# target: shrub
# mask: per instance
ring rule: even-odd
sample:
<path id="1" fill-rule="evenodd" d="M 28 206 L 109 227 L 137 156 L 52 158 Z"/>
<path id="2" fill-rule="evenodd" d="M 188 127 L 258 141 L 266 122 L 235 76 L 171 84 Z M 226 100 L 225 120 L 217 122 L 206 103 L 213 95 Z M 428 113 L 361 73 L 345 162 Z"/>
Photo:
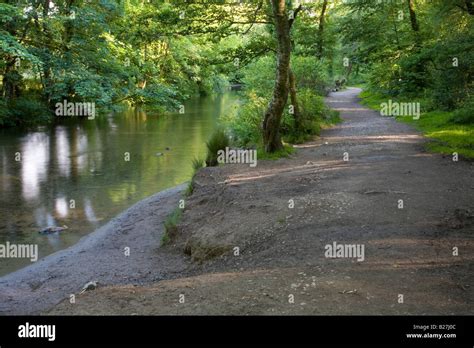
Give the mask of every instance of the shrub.
<path id="1" fill-rule="evenodd" d="M 253 147 L 261 142 L 261 126 L 264 114 L 267 104 L 267 102 L 265 98 L 257 96 L 254 92 L 250 92 L 247 97 L 244 103 L 237 112 L 230 113 L 223 116 L 222 120 L 225 126 L 229 129 L 232 141 L 237 145 L 243 147 Z"/>
<path id="2" fill-rule="evenodd" d="M 217 159 L 218 155 L 217 154 L 219 150 L 225 150 L 226 147 L 228 147 L 230 142 L 228 137 L 225 132 L 222 128 L 218 128 L 213 134 L 210 139 L 207 143 L 207 147 L 208 153 L 207 151 L 206 166 L 216 166 L 218 163 Z"/>
<path id="3" fill-rule="evenodd" d="M 312 89 L 305 88 L 298 91 L 297 96 L 299 102 L 300 116 L 300 125 L 299 129 L 296 128 L 294 115 L 289 113 L 288 103 L 284 112 L 281 124 L 280 132 L 284 141 L 291 143 L 301 143 L 308 140 L 311 136 L 319 134 L 322 124 L 328 124 L 337 122 L 339 120 L 338 115 L 332 112 L 329 108 L 325 106 L 323 98 L 315 93 Z M 261 125 L 263 120 L 263 116 L 267 106 L 267 100 L 252 92 L 248 94 L 246 102 L 237 112 L 223 117 L 223 122 L 230 130 L 233 142 L 242 147 L 261 147 L 262 143 L 262 138 Z"/>
<path id="4" fill-rule="evenodd" d="M 7 111 L 0 111 L 0 126 L 13 126 L 17 125 L 22 126 L 32 126 L 49 122 L 53 116 L 52 112 L 48 109 L 46 105 L 39 101 L 25 96 L 14 100 L 8 103 L 3 103 L 2 107 L 3 109 L 3 105 L 7 105 Z"/>
<path id="5" fill-rule="evenodd" d="M 327 73 L 326 74 L 327 69 L 321 61 L 315 57 L 309 56 L 293 56 L 291 66 L 296 78 L 298 89 L 308 89 L 321 96 L 326 95 L 328 87 L 332 84 Z"/>
<path id="6" fill-rule="evenodd" d="M 292 143 L 301 143 L 309 139 L 313 135 L 318 135 L 320 131 L 322 123 L 329 111 L 325 105 L 322 97 L 318 95 L 309 89 L 303 89 L 298 92 L 298 97 L 300 112 L 300 126 L 298 130 L 296 126 L 294 115 L 290 114 L 287 109 L 284 115 L 281 132 L 285 141 Z"/>
<path id="7" fill-rule="evenodd" d="M 474 124 L 474 105 L 470 104 L 460 109 L 454 111 L 452 116 L 450 120 L 450 123 L 465 125 L 470 124 Z"/>

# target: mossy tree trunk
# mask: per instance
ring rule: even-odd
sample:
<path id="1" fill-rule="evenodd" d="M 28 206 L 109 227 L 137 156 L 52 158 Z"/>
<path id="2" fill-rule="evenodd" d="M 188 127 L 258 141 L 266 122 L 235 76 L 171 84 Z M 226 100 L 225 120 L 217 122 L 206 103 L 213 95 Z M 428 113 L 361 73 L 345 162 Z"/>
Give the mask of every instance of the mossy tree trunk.
<path id="1" fill-rule="evenodd" d="M 279 131 L 282 116 L 288 98 L 289 92 L 288 84 L 290 66 L 291 46 L 290 31 L 292 24 L 296 17 L 297 13 L 301 10 L 301 6 L 296 9 L 289 18 L 287 11 L 285 0 L 271 0 L 272 9 L 278 45 L 277 54 L 277 63 L 276 76 L 272 99 L 269 104 L 264 116 L 263 127 L 263 139 L 265 151 L 271 153 L 279 150 L 283 148 Z"/>

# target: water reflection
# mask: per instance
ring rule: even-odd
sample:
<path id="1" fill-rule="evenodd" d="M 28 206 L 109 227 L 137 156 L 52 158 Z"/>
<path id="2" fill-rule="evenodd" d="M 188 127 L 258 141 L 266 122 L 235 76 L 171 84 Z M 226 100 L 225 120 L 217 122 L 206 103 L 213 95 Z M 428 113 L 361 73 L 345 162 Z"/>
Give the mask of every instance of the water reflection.
<path id="1" fill-rule="evenodd" d="M 56 142 L 56 155 L 58 164 L 59 174 L 68 178 L 71 172 L 70 148 L 67 129 L 61 126 L 57 126 L 55 134 Z"/>
<path id="2" fill-rule="evenodd" d="M 26 136 L 26 138 L 23 142 L 20 153 L 21 159 L 22 194 L 25 200 L 30 200 L 38 198 L 40 191 L 40 183 L 45 181 L 49 162 L 49 136 L 43 133 L 34 133 Z"/>
<path id="3" fill-rule="evenodd" d="M 0 130 L 1 181 L 0 190 L 0 225 L 0 243 L 38 243 L 41 257 L 73 244 L 84 235 L 88 233 L 137 201 L 156 192 L 188 180 L 192 172 L 192 159 L 204 156 L 205 143 L 215 127 L 217 119 L 222 113 L 235 111 L 237 100 L 235 96 L 229 94 L 218 97 L 194 99 L 185 104 L 186 114 L 159 116 L 131 109 L 115 115 L 92 120 L 62 119 L 61 124 L 35 132 L 23 133 L 14 133 L 10 130 Z M 25 260 L 1 259 L 0 264 L 0 275 L 28 264 Z M 39 235 L 38 231 L 47 227 L 68 225 L 68 229 L 59 233 L 47 236 Z M 15 155 L 18 151 L 21 155 L 21 161 L 15 161 Z M 130 153 L 130 161 L 124 161 L 124 153 Z M 158 151 L 164 155 L 157 156 Z"/>
<path id="4" fill-rule="evenodd" d="M 55 204 L 55 211 L 57 215 L 61 218 L 63 218 L 67 217 L 68 213 L 68 206 L 65 198 L 63 197 L 59 197 L 61 198 L 57 198 Z"/>

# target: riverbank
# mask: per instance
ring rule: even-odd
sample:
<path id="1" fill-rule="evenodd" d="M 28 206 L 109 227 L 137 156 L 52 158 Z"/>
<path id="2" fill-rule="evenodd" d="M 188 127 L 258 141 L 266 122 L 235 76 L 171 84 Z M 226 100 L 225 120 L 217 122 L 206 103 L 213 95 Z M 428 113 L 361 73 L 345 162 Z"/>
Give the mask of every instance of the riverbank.
<path id="1" fill-rule="evenodd" d="M 359 104 L 357 88 L 330 94 L 327 103 L 340 112 L 344 122 L 322 132 L 320 139 L 298 146 L 298 152 L 289 158 L 272 161 L 259 161 L 257 167 L 233 165 L 203 169 L 196 174 L 193 194 L 185 199 L 185 206 L 175 239 L 161 249 L 157 238 L 151 248 L 152 262 L 144 260 L 141 264 L 117 256 L 99 269 L 88 269 L 88 278 L 106 282 L 95 290 L 77 296 L 75 305 L 68 301 L 69 288 L 59 292 L 55 289 L 63 277 L 71 277 L 61 266 L 35 290 L 26 284 L 19 291 L 9 290 L 10 302 L 22 307 L 21 297 L 34 292 L 36 297 L 56 291 L 58 306 L 36 306 L 35 313 L 72 315 L 133 314 L 461 314 L 474 314 L 474 249 L 473 162 L 454 162 L 439 155 L 426 153 L 423 148 L 426 139 L 408 125 L 383 117 Z M 152 204 L 144 202 L 131 217 L 116 226 L 119 231 L 113 251 L 121 255 L 124 244 L 120 237 L 127 228 L 144 234 L 163 230 L 159 221 L 177 206 L 180 195 L 171 194 L 167 199 Z M 364 246 L 364 258 L 327 258 L 326 247 L 334 242 Z M 98 243 L 92 254 L 107 254 L 108 243 Z M 14 307 L 2 300 L 3 313 Z M 6 289 L 0 281 L 1 297 Z M 83 284 L 72 287 L 78 291 Z M 459 254 L 452 254 L 455 246 Z"/>
<path id="2" fill-rule="evenodd" d="M 178 114 L 160 115 L 133 108 L 91 120 L 80 119 L 76 117 L 62 118 L 53 126 L 25 132 L 14 129 L 0 133 L 0 216 L 6 218 L 0 220 L 0 245 L 7 242 L 37 245 L 41 258 L 76 244 L 80 239 L 98 228 L 137 202 L 158 192 L 189 180 L 193 173 L 192 160 L 206 155 L 206 140 L 215 130 L 219 117 L 232 112 L 238 103 L 238 96 L 233 92 L 217 95 L 189 98 L 183 105 L 187 111 L 186 115 Z M 14 258 L 4 259 L 0 263 L 0 277 L 31 264 L 30 259 Z M 69 226 L 66 232 L 48 236 L 41 235 L 37 232 L 49 226 Z M 21 161 L 16 161 L 16 153 L 21 154 Z"/>
<path id="3" fill-rule="evenodd" d="M 65 299 L 69 300 L 71 294 L 77 295 L 87 282 L 97 280 L 100 286 L 109 286 L 119 284 L 133 284 L 140 285 L 149 284 L 162 279 L 172 273 L 185 268 L 182 259 L 169 257 L 165 263 L 157 252 L 163 232 L 162 222 L 177 204 L 186 185 L 184 184 L 156 194 L 137 203 L 96 231 L 82 238 L 76 245 L 48 256 L 29 266 L 0 278 L 0 314 L 30 315 L 42 313 Z M 128 257 L 126 248 L 130 248 Z"/>

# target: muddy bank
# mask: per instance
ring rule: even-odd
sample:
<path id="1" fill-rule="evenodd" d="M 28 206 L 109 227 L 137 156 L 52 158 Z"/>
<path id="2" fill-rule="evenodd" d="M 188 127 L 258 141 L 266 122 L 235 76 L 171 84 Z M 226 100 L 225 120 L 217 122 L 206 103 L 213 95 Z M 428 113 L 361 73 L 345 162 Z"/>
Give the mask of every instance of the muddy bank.
<path id="1" fill-rule="evenodd" d="M 426 152 L 423 146 L 426 140 L 412 128 L 361 106 L 358 101 L 359 89 L 349 89 L 329 95 L 328 104 L 341 112 L 344 123 L 323 131 L 318 140 L 299 146 L 297 155 L 276 161 L 260 161 L 256 168 L 239 165 L 203 169 L 197 176 L 193 195 L 186 199 L 186 206 L 177 236 L 171 244 L 157 251 L 163 260 L 184 260 L 182 272 L 174 273 L 181 279 L 168 279 L 144 286 L 128 285 L 105 287 L 83 294 L 75 306 L 64 301 L 47 313 L 55 314 L 474 314 L 474 168 L 472 162 L 453 162 L 450 158 Z M 326 246 L 335 243 L 363 245 L 365 253 L 363 261 L 352 258 L 329 258 L 325 256 Z"/>
<path id="2" fill-rule="evenodd" d="M 163 191 L 139 202 L 96 231 L 86 236 L 73 246 L 44 258 L 25 268 L 0 278 L 0 314 L 40 314 L 72 294 L 77 294 L 88 281 L 97 280 L 100 286 L 119 284 L 147 284 L 162 279 L 171 269 L 167 266 L 172 264 L 172 271 L 176 272 L 184 268 L 183 259 L 170 256 L 164 263 L 161 255 L 157 253 L 163 231 L 162 221 L 177 205 L 185 185 L 181 185 L 174 188 Z M 130 256 L 125 255 L 125 247 L 130 248 Z"/>

